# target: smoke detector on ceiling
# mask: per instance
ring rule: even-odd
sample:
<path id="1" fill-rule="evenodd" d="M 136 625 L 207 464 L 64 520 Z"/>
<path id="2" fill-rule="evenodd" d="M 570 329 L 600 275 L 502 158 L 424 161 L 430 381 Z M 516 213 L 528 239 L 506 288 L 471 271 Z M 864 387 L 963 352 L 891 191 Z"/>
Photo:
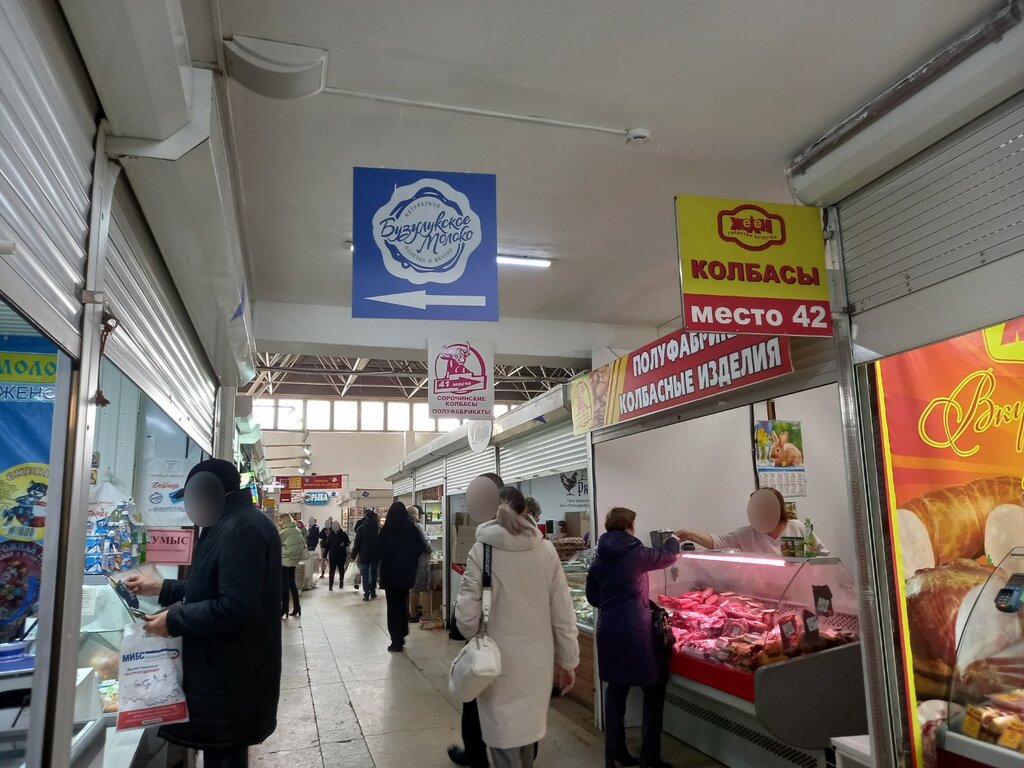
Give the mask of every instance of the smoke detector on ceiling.
<path id="1" fill-rule="evenodd" d="M 638 146 L 646 144 L 650 141 L 650 133 L 649 129 L 643 128 L 634 128 L 628 130 L 626 134 L 626 144 Z"/>

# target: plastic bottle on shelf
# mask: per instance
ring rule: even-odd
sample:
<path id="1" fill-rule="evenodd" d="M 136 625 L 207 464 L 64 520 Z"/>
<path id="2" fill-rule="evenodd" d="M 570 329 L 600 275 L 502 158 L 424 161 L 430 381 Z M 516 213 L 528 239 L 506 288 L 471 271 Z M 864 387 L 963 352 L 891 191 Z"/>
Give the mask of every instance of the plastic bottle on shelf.
<path id="1" fill-rule="evenodd" d="M 813 529 L 813 524 L 808 517 L 805 521 L 805 533 L 804 537 L 803 556 L 807 558 L 812 558 L 816 556 L 817 552 L 817 539 Z"/>

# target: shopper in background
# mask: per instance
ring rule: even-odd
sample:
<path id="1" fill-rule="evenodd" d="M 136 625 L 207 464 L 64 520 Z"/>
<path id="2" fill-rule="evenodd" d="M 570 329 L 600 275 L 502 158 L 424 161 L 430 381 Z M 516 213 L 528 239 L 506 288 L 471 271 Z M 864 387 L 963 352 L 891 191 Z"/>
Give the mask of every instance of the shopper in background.
<path id="1" fill-rule="evenodd" d="M 318 544 L 320 536 L 320 530 L 315 517 L 310 517 L 308 523 L 306 537 L 307 549 L 310 551 L 314 551 Z"/>
<path id="2" fill-rule="evenodd" d="M 378 562 L 377 547 L 380 530 L 378 515 L 371 509 L 365 509 L 363 519 L 356 525 L 355 538 L 351 554 L 352 559 L 358 563 L 363 590 L 363 600 L 368 601 L 377 597 L 377 584 Z"/>
<path id="3" fill-rule="evenodd" d="M 320 577 L 322 578 L 328 565 L 329 557 L 329 537 L 333 524 L 332 518 L 328 517 L 325 521 L 324 527 L 321 530 L 319 536 L 319 545 L 321 558 L 320 561 Z"/>
<path id="4" fill-rule="evenodd" d="M 481 627 L 482 577 L 485 544 L 492 548 L 492 605 L 487 632 L 501 650 L 502 672 L 477 699 L 484 742 L 490 747 L 494 768 L 533 768 L 536 745 L 546 734 L 548 704 L 551 694 L 551 675 L 554 668 L 559 690 L 564 694 L 573 689 L 579 658 L 576 617 L 561 562 L 552 544 L 543 538 L 533 520 L 526 513 L 526 500 L 520 491 L 509 486 L 502 490 L 496 519 L 478 526 L 476 543 L 471 549 L 456 606 L 456 618 L 462 635 L 473 638 Z"/>
<path id="5" fill-rule="evenodd" d="M 387 605 L 387 623 L 391 641 L 388 651 L 402 652 L 409 631 L 408 622 L 409 593 L 415 582 L 417 566 L 421 555 L 428 549 L 422 533 L 417 527 L 404 504 L 396 500 L 389 509 L 377 543 L 377 553 L 380 565 L 380 581 L 385 593 Z"/>
<path id="6" fill-rule="evenodd" d="M 526 498 L 526 514 L 530 516 L 535 523 L 539 523 L 542 515 L 542 510 L 540 504 L 533 496 Z"/>
<path id="7" fill-rule="evenodd" d="M 804 524 L 795 519 L 795 514 L 787 510 L 785 500 L 781 493 L 775 488 L 762 488 L 750 494 L 747 509 L 747 516 L 750 524 L 725 534 L 719 535 L 682 529 L 674 534 L 681 541 L 693 541 L 707 549 L 737 549 L 746 553 L 781 555 L 781 537 L 804 538 L 806 533 Z M 819 538 L 816 545 L 817 553 L 821 555 L 828 554 L 828 550 Z"/>
<path id="8" fill-rule="evenodd" d="M 340 522 L 334 521 L 328 537 L 329 579 L 329 591 L 333 591 L 334 579 L 337 571 L 339 577 L 339 589 L 343 582 L 350 540 L 346 532 L 342 530 Z"/>
<path id="9" fill-rule="evenodd" d="M 280 532 L 281 548 L 282 578 L 281 615 L 285 619 L 288 615 L 295 616 L 301 616 L 298 587 L 296 581 L 296 569 L 308 554 L 305 538 L 290 515 L 282 515 Z M 292 614 L 289 614 L 289 594 L 291 595 L 293 606 Z"/>
<path id="10" fill-rule="evenodd" d="M 667 678 L 668 654 L 654 630 L 649 599 L 648 572 L 669 567 L 676 562 L 680 542 L 670 536 L 663 551 L 646 547 L 635 536 L 636 512 L 623 508 L 614 508 L 608 513 L 605 523 L 606 532 L 598 541 L 596 558 L 587 575 L 587 600 L 599 609 L 596 637 L 600 679 L 607 684 L 605 699 L 606 767 L 642 765 L 646 768 L 672 768 L 661 760 L 661 737 Z M 629 687 L 642 687 L 644 698 L 639 761 L 628 752 L 624 732 L 625 710 Z"/>
<path id="11" fill-rule="evenodd" d="M 423 509 L 418 505 L 412 505 L 408 507 L 409 513 L 421 534 L 427 550 L 421 555 L 418 562 L 415 580 L 409 598 L 409 623 L 417 623 L 422 619 L 423 611 L 421 602 L 423 594 L 432 591 L 432 582 L 430 566 L 430 558 L 432 549 L 424 526 L 423 515 Z"/>
<path id="12" fill-rule="evenodd" d="M 273 523 L 253 505 L 249 490 L 241 490 L 238 470 L 227 461 L 214 459 L 198 463 L 189 473 L 184 490 L 184 507 L 191 520 L 201 528 L 187 580 L 162 580 L 155 576 L 131 574 L 124 583 L 133 594 L 156 596 L 167 611 L 147 617 L 145 631 L 160 636 L 182 637 L 182 658 L 189 722 L 161 727 L 159 735 L 173 743 L 203 751 L 205 768 L 243 768 L 248 765 L 248 747 L 265 741 L 275 730 L 281 678 L 281 625 L 278 618 L 281 590 L 281 541 Z"/>
<path id="13" fill-rule="evenodd" d="M 463 704 L 461 720 L 461 732 L 464 748 L 454 745 L 449 746 L 447 753 L 450 760 L 457 765 L 473 768 L 484 768 L 488 767 L 487 747 L 483 740 L 477 702 L 474 700 Z M 485 473 L 474 479 L 466 490 L 466 505 L 468 513 L 474 522 L 482 523 L 495 519 L 500 501 L 499 494 L 504 485 L 502 478 L 494 473 Z M 450 623 L 450 638 L 455 639 L 465 639 L 459 634 L 453 611 Z"/>

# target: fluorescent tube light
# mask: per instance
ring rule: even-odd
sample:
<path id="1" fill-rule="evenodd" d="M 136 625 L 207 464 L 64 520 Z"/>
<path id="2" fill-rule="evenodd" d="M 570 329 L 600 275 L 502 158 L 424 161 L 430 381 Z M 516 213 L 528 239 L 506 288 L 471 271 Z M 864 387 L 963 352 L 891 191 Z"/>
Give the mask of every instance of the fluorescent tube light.
<path id="1" fill-rule="evenodd" d="M 496 259 L 497 263 L 501 265 L 512 266 L 520 266 L 546 269 L 552 265 L 552 259 L 520 256 L 498 255 Z"/>
<path id="2" fill-rule="evenodd" d="M 683 552 L 682 557 L 686 559 L 699 560 L 706 560 L 739 564 L 747 564 L 762 565 L 780 567 L 785 567 L 787 561 L 782 559 L 778 559 L 723 554 Z"/>

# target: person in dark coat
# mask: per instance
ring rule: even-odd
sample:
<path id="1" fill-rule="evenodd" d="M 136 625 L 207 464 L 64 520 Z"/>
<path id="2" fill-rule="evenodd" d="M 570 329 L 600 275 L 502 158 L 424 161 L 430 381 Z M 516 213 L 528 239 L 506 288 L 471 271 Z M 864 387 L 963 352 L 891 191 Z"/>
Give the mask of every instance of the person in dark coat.
<path id="1" fill-rule="evenodd" d="M 342 529 L 339 521 L 334 521 L 328 537 L 329 581 L 329 591 L 333 591 L 335 572 L 339 573 L 339 588 L 343 580 L 348 550 L 351 542 L 346 532 Z"/>
<path id="2" fill-rule="evenodd" d="M 183 683 L 190 721 L 162 727 L 158 733 L 172 743 L 203 750 L 206 768 L 247 767 L 249 746 L 263 742 L 275 731 L 280 690 L 282 645 L 279 615 L 281 592 L 281 541 L 274 523 L 252 505 L 250 492 L 241 490 L 238 470 L 228 461 L 213 459 L 199 463 L 190 471 L 184 491 L 186 513 L 201 528 L 188 579 L 177 580 L 134 574 L 124 581 L 134 594 L 157 595 L 166 611 L 147 617 L 145 630 L 153 635 L 182 637 Z"/>
<path id="3" fill-rule="evenodd" d="M 320 530 L 318 543 L 320 550 L 321 558 L 320 562 L 321 566 L 320 579 L 324 576 L 329 562 L 328 543 L 329 535 L 332 529 L 333 520 L 328 516 L 322 529 Z"/>
<path id="4" fill-rule="evenodd" d="M 648 572 L 669 567 L 675 563 L 679 552 L 679 540 L 670 537 L 663 551 L 646 547 L 634 536 L 636 513 L 626 508 L 615 508 L 608 513 L 605 524 L 606 533 L 598 540 L 596 557 L 588 573 L 586 591 L 588 601 L 599 610 L 596 637 L 600 679 L 607 684 L 605 696 L 606 767 L 642 765 L 651 768 L 672 768 L 661 760 L 661 737 L 666 686 L 668 653 L 654 634 L 649 598 Z M 628 753 L 624 731 L 625 710 L 629 687 L 642 687 L 644 696 L 640 761 Z"/>
<path id="5" fill-rule="evenodd" d="M 409 593 L 415 583 L 420 556 L 429 549 L 424 537 L 410 515 L 404 503 L 396 500 L 390 507 L 378 540 L 376 551 L 380 566 L 380 582 L 386 593 L 388 630 L 391 637 L 391 644 L 387 649 L 392 652 L 402 652 L 409 629 Z M 357 536 L 365 530 L 365 524 Z"/>
<path id="6" fill-rule="evenodd" d="M 379 518 L 372 509 L 365 509 L 363 519 L 357 524 L 351 556 L 358 563 L 364 595 L 362 600 L 366 601 L 377 598 L 378 559 L 377 552 L 378 539 L 380 532 Z"/>
<path id="7" fill-rule="evenodd" d="M 306 537 L 307 549 L 312 552 L 316 549 L 320 538 L 320 527 L 317 525 L 316 518 L 310 518 L 307 528 Z"/>

